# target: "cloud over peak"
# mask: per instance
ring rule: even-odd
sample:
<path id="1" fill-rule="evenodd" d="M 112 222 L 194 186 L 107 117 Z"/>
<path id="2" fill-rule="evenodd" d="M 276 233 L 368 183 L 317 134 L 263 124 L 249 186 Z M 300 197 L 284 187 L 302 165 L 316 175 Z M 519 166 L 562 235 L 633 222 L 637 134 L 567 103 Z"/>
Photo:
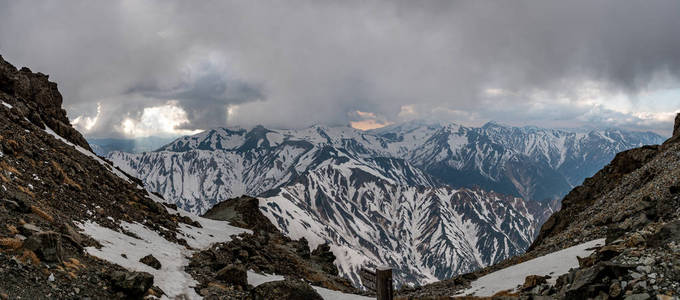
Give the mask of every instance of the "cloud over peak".
<path id="1" fill-rule="evenodd" d="M 280 127 L 299 127 L 315 123 L 346 124 L 353 122 L 374 122 L 373 126 L 417 118 L 435 118 L 479 124 L 492 119 L 519 125 L 527 122 L 541 126 L 621 126 L 633 129 L 664 131 L 668 126 L 666 116 L 680 109 L 680 41 L 678 37 L 680 2 L 668 0 L 638 1 L 427 1 L 300 1 L 285 2 L 245 1 L 241 2 L 125 1 L 118 2 L 56 1 L 19 2 L 0 1 L 0 51 L 9 61 L 48 73 L 59 83 L 72 121 L 91 136 L 130 135 L 122 123 L 142 125 L 145 109 L 174 106 L 185 113 L 180 123 L 175 110 L 165 109 L 171 128 L 178 132 L 219 126 L 263 124 Z M 362 117 L 355 112 L 373 113 L 375 117 Z"/>

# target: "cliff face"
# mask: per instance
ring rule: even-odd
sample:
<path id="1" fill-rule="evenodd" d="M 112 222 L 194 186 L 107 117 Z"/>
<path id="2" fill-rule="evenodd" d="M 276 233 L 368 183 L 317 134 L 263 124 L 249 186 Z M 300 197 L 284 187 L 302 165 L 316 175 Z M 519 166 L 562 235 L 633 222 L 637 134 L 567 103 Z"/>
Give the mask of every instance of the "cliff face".
<path id="1" fill-rule="evenodd" d="M 49 81 L 49 76 L 41 73 L 34 73 L 29 69 L 25 67 L 19 70 L 5 60 L 0 55 L 0 100 L 11 105 L 17 109 L 15 113 L 30 120 L 31 122 L 41 128 L 48 127 L 67 140 L 88 150 L 91 150 L 88 143 L 80 133 L 71 127 L 66 112 L 62 107 L 62 96 L 58 90 L 56 83 Z"/>

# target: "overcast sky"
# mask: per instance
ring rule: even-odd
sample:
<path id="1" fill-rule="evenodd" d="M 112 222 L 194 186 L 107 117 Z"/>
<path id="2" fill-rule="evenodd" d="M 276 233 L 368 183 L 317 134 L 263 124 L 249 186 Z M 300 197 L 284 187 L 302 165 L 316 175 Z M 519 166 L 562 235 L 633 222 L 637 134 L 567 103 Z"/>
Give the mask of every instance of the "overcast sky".
<path id="1" fill-rule="evenodd" d="M 13 64 L 46 73 L 59 84 L 70 120 L 89 137 L 107 137 L 185 134 L 212 127 L 264 125 L 274 127 L 302 127 L 317 123 L 367 128 L 414 119 L 435 119 L 477 126 L 491 120 L 514 125 L 536 125 L 546 127 L 617 127 L 636 130 L 652 130 L 669 136 L 675 112 L 680 112 L 680 1 L 596 1 L 240 1 L 0 1 L 0 54 Z"/>

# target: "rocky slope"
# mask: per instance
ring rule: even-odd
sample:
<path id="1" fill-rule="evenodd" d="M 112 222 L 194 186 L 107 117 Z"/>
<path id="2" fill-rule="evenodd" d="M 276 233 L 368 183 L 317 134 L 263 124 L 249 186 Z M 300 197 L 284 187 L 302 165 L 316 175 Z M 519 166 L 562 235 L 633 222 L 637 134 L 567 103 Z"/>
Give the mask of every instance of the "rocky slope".
<path id="1" fill-rule="evenodd" d="M 91 152 L 81 135 L 68 125 L 55 84 L 48 81 L 46 75 L 30 73 L 27 69 L 18 70 L 0 58 L 0 299 L 117 299 L 166 298 L 200 299 L 200 290 L 199 273 L 189 271 L 191 255 L 211 248 L 213 244 L 234 242 L 230 249 L 244 250 L 248 245 L 238 241 L 255 240 L 250 230 L 231 226 L 228 222 L 205 219 L 177 210 L 173 205 L 163 206 L 163 199 L 144 190 L 137 179 L 128 176 Z M 239 285 L 221 276 L 216 282 L 221 286 L 220 297 L 242 299 L 257 297 L 276 298 L 273 289 L 259 289 L 250 285 Z M 262 250 L 298 242 L 272 238 Z M 246 267 L 262 270 L 272 263 L 267 261 L 250 261 Z M 311 258 L 300 258 L 296 252 L 288 252 L 284 259 L 296 259 L 303 267 Z M 316 293 L 307 283 L 295 280 L 295 287 Z M 316 282 L 324 282 L 325 269 L 318 267 Z M 243 279 L 251 282 L 253 276 L 262 276 L 251 270 Z M 327 251 L 320 251 L 317 256 L 328 257 Z M 327 286 L 340 288 L 341 284 Z"/>
<path id="2" fill-rule="evenodd" d="M 58 134 L 74 144 L 90 150 L 89 144 L 79 132 L 71 127 L 70 123 L 66 115 L 66 111 L 61 107 L 62 103 L 62 97 L 57 88 L 57 84 L 48 80 L 50 76 L 40 73 L 34 73 L 29 69 L 25 67 L 19 70 L 6 61 L 0 56 L 0 87 L 2 90 L 4 102 L 14 107 L 22 115 L 27 118 L 34 124 L 40 128 L 47 126 Z"/>
<path id="3" fill-rule="evenodd" d="M 417 290 L 403 291 L 402 296 L 407 297 L 438 296 L 451 296 L 467 287 L 479 277 L 540 256 L 596 239 L 605 239 L 605 245 L 595 248 L 594 253 L 579 260 L 579 264 L 566 274 L 552 274 L 559 277 L 553 284 L 546 284 L 545 280 L 534 278 L 526 281 L 524 288 L 510 295 L 514 297 L 540 297 L 575 299 L 595 298 L 600 299 L 651 299 L 672 299 L 680 294 L 680 275 L 678 249 L 680 238 L 680 133 L 680 115 L 677 116 L 673 136 L 662 145 L 642 147 L 619 153 L 613 161 L 582 185 L 571 191 L 563 200 L 562 209 L 550 217 L 543 226 L 538 237 L 527 253 L 474 273 L 448 280 Z"/>

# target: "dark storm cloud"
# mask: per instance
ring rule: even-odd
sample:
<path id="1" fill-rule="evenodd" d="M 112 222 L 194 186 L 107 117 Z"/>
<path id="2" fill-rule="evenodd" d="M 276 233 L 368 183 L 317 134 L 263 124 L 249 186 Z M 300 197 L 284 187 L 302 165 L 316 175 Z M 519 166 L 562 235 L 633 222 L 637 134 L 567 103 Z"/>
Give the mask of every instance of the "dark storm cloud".
<path id="1" fill-rule="evenodd" d="M 530 120 L 537 125 L 627 126 L 642 129 L 657 129 L 668 126 L 658 116 L 647 119 L 632 115 L 637 111 L 663 113 L 658 110 L 679 110 L 680 103 L 648 104 L 641 95 L 659 90 L 676 88 L 680 74 L 680 2 L 668 0 L 640 1 L 266 1 L 120 1 L 0 1 L 0 51 L 9 61 L 48 73 L 60 84 L 70 116 L 93 115 L 97 103 L 102 103 L 100 118 L 88 135 L 114 135 L 123 118 L 140 118 L 144 108 L 168 104 L 168 99 L 185 109 L 189 122 L 181 125 L 186 128 L 201 128 L 231 124 L 241 125 L 304 126 L 313 123 L 345 124 L 357 117 L 356 110 L 373 113 L 385 121 L 400 121 L 407 106 L 410 117 L 441 117 L 456 121 L 480 122 L 495 119 L 517 124 Z M 235 115 L 224 114 L 228 105 L 237 107 Z M 625 100 L 607 100 L 610 96 L 624 94 Z M 595 86 L 595 92 L 582 92 Z"/>
<path id="2" fill-rule="evenodd" d="M 176 100 L 179 105 L 185 110 L 191 123 L 182 125 L 181 129 L 202 129 L 223 126 L 227 123 L 227 106 L 237 104 L 264 99 L 265 98 L 262 88 L 258 85 L 225 78 L 224 74 L 216 70 L 208 69 L 196 78 L 192 78 L 188 81 L 184 81 L 175 86 L 169 87 L 162 87 L 158 83 L 144 84 L 129 89 L 125 94 L 129 95 L 140 94 L 146 97 L 156 99 Z"/>

